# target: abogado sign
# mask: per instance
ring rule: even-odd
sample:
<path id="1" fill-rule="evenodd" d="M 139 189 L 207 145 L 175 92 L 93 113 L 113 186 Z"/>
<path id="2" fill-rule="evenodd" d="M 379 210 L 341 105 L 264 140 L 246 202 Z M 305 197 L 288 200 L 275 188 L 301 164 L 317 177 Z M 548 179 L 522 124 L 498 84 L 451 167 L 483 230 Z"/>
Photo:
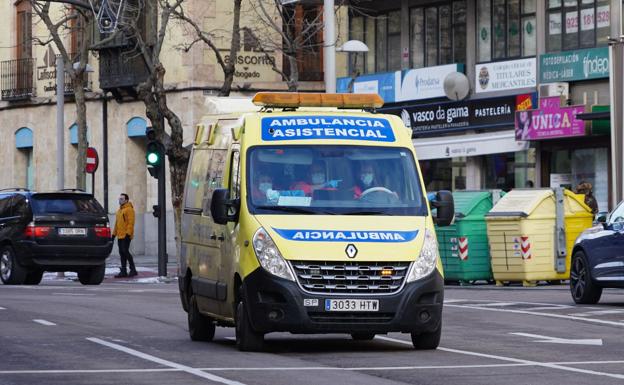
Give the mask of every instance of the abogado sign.
<path id="1" fill-rule="evenodd" d="M 503 97 L 441 103 L 409 106 L 384 110 L 385 112 L 397 114 L 401 116 L 407 126 L 412 128 L 414 135 L 487 128 L 513 126 L 515 111 L 530 109 L 536 107 L 535 103 L 536 95 L 532 93 Z"/>
<path id="2" fill-rule="evenodd" d="M 479 64 L 476 65 L 476 84 L 475 89 L 477 93 L 536 87 L 537 82 L 536 63 L 536 58 L 523 59 L 508 61 Z"/>

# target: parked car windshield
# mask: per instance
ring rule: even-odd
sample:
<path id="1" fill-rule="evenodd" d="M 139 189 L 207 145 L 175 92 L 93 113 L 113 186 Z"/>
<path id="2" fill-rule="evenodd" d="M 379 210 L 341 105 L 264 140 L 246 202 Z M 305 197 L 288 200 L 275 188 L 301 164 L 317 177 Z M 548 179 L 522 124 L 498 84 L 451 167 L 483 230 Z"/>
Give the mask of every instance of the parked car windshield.
<path id="1" fill-rule="evenodd" d="M 87 195 L 57 194 L 37 194 L 32 196 L 32 202 L 33 214 L 37 215 L 48 214 L 97 214 L 102 215 L 104 211 L 100 204 L 92 197 Z"/>
<path id="2" fill-rule="evenodd" d="M 420 187 L 420 180 L 411 151 L 404 148 L 389 148 L 365 146 L 263 146 L 251 148 L 248 154 L 247 200 L 251 211 L 255 213 L 273 213 L 365 215 L 412 215 L 421 216 L 427 214 L 427 206 Z"/>

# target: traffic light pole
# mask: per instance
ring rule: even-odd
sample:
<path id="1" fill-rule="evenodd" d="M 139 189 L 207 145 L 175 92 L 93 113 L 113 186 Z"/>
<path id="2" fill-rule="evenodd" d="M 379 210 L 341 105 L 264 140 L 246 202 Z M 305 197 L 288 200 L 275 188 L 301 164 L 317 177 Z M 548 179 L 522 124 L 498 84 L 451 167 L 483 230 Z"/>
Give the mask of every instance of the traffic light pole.
<path id="1" fill-rule="evenodd" d="M 167 275 L 167 268 L 168 258 L 166 250 L 166 207 L 165 202 L 166 198 L 165 183 L 165 163 L 163 158 L 162 163 L 160 168 L 159 166 L 158 187 L 158 241 L 158 272 L 159 276 L 166 277 Z"/>

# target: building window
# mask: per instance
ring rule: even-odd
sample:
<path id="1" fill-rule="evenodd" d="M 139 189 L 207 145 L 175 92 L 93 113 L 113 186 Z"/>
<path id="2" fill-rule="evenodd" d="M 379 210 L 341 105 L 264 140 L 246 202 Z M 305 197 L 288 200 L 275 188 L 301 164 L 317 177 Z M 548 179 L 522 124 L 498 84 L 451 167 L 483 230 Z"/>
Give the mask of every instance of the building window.
<path id="1" fill-rule="evenodd" d="M 607 39 L 610 32 L 610 6 L 608 0 L 548 0 L 547 5 L 547 48 L 549 52 L 594 47 L 608 44 Z"/>
<path id="2" fill-rule="evenodd" d="M 410 64 L 412 68 L 419 68 L 444 64 L 465 62 L 466 38 L 466 4 L 465 0 L 449 2 L 434 6 L 410 8 Z"/>
<path id="3" fill-rule="evenodd" d="M 536 55 L 536 0 L 489 0 L 477 2 L 477 61 L 482 62 L 530 56 Z"/>
<path id="4" fill-rule="evenodd" d="M 351 75 L 356 74 L 395 71 L 401 69 L 401 35 L 400 22 L 401 16 L 400 11 L 393 11 L 386 14 L 378 15 L 374 17 L 366 17 L 359 15 L 352 15 L 350 19 L 349 38 L 351 39 L 363 41 L 370 50 L 366 53 L 350 53 L 349 57 L 350 62 L 349 64 Z"/>

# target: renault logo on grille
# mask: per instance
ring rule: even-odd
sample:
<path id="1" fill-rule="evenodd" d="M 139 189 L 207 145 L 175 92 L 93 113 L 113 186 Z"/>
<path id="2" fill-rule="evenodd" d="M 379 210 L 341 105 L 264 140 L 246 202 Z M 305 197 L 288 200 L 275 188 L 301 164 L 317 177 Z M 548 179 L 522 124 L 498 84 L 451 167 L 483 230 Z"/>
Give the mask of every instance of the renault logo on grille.
<path id="1" fill-rule="evenodd" d="M 346 254 L 349 258 L 355 258 L 358 252 L 358 251 L 354 244 L 348 244 L 345 250 Z"/>

